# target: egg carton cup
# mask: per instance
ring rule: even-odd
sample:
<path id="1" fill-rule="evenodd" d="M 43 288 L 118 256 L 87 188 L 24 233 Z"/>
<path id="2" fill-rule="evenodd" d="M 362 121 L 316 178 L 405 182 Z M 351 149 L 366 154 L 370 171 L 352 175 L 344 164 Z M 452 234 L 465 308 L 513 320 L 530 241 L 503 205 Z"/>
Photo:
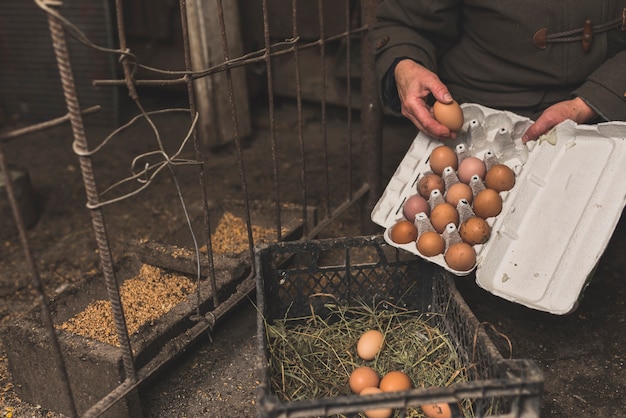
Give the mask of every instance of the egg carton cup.
<path id="1" fill-rule="evenodd" d="M 371 213 L 371 220 L 385 228 L 384 237 L 386 242 L 437 264 L 458 276 L 466 276 L 474 272 L 479 286 L 495 295 L 531 308 L 558 314 L 566 314 L 575 310 L 598 262 L 608 243 L 626 204 L 626 184 L 623 173 L 626 162 L 626 122 L 614 122 L 591 125 L 579 125 L 571 121 L 565 121 L 535 141 L 523 144 L 520 137 L 534 121 L 511 112 L 500 111 L 472 103 L 461 105 L 464 115 L 464 124 L 456 139 L 444 142 L 456 151 L 460 158 L 471 155 L 484 160 L 488 167 L 496 162 L 509 166 L 516 175 L 515 186 L 509 191 L 500 193 L 503 201 L 502 212 L 497 216 L 486 219 L 492 230 L 487 243 L 474 246 L 477 262 L 469 271 L 456 271 L 448 266 L 442 255 L 426 257 L 418 252 L 415 242 L 397 245 L 390 238 L 390 229 L 399 220 L 404 219 L 403 204 L 408 197 L 417 193 L 417 185 L 421 177 L 431 172 L 428 160 L 431 151 L 444 143 L 423 133 L 417 135 Z M 443 234 L 448 240 L 456 233 L 451 226 Z"/>

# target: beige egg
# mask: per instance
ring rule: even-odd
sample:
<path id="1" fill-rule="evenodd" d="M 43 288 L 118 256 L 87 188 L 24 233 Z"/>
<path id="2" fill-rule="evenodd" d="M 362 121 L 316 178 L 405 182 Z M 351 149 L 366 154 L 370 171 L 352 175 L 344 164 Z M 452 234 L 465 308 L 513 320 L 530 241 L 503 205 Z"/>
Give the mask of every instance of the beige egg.
<path id="1" fill-rule="evenodd" d="M 368 418 L 388 418 L 392 415 L 393 411 L 391 408 L 378 408 L 376 409 L 372 409 L 364 411 L 363 414 Z M 382 389 L 375 387 L 369 387 L 363 389 L 360 394 L 362 396 L 383 393 Z"/>
<path id="2" fill-rule="evenodd" d="M 384 375 L 380 382 L 380 389 L 385 392 L 390 392 L 407 390 L 412 387 L 412 383 L 408 375 L 401 371 L 397 370 L 395 371 L 391 371 Z"/>
<path id="3" fill-rule="evenodd" d="M 357 343 L 357 352 L 358 356 L 364 360 L 373 360 L 382 348 L 384 341 L 384 336 L 380 331 L 376 330 L 369 330 L 362 334 Z"/>
<path id="4" fill-rule="evenodd" d="M 449 267 L 458 271 L 468 271 L 472 269 L 476 262 L 476 252 L 472 246 L 464 242 L 459 242 L 451 245 L 445 252 L 444 258 Z"/>
<path id="5" fill-rule="evenodd" d="M 455 101 L 449 104 L 441 103 L 443 102 L 436 101 L 433 105 L 432 109 L 434 118 L 442 125 L 446 126 L 452 131 L 457 131 L 462 128 L 464 120 L 463 112 L 459 104 Z"/>
<path id="6" fill-rule="evenodd" d="M 451 148 L 445 145 L 440 145 L 433 149 L 430 154 L 429 159 L 429 164 L 433 172 L 438 175 L 441 176 L 445 168 L 452 167 L 455 171 L 458 166 L 458 158 L 456 152 Z"/>
<path id="7" fill-rule="evenodd" d="M 369 367 L 365 366 L 361 366 L 353 371 L 350 376 L 349 381 L 349 386 L 352 392 L 356 394 L 360 394 L 362 390 L 368 387 L 378 387 L 380 379 L 376 371 Z"/>
<path id="8" fill-rule="evenodd" d="M 427 257 L 433 257 L 443 253 L 445 246 L 445 241 L 441 235 L 434 231 L 426 231 L 420 235 L 417 241 L 417 248 L 419 252 L 423 255 Z"/>

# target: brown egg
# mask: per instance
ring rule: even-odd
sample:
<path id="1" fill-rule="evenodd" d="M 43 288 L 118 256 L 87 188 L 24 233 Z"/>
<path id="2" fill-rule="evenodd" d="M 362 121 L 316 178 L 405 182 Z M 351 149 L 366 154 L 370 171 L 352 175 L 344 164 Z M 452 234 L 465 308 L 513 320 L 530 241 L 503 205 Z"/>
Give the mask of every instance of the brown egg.
<path id="1" fill-rule="evenodd" d="M 495 217 L 501 212 L 503 203 L 501 197 L 497 191 L 487 188 L 477 193 L 473 202 L 473 209 L 476 216 L 486 219 L 490 217 Z"/>
<path id="2" fill-rule="evenodd" d="M 417 248 L 419 252 L 423 255 L 427 257 L 432 257 L 443 253 L 445 246 L 445 241 L 441 235 L 433 231 L 426 231 L 418 237 L 417 244 Z"/>
<path id="3" fill-rule="evenodd" d="M 390 392 L 407 390 L 411 388 L 412 384 L 410 379 L 408 375 L 401 371 L 395 371 L 388 372 L 381 380 L 380 383 L 380 389 L 385 392 Z"/>
<path id="4" fill-rule="evenodd" d="M 373 360 L 381 349 L 383 345 L 384 340 L 384 336 L 380 331 L 376 330 L 369 330 L 362 334 L 357 343 L 357 353 L 359 357 L 365 360 Z"/>
<path id="5" fill-rule="evenodd" d="M 456 152 L 451 148 L 445 145 L 440 145 L 432 150 L 429 159 L 429 163 L 432 170 L 437 175 L 441 176 L 445 168 L 452 167 L 455 171 L 458 166 L 458 158 Z"/>
<path id="6" fill-rule="evenodd" d="M 450 246 L 445 253 L 444 258 L 449 267 L 458 271 L 468 271 L 473 268 L 476 262 L 476 252 L 472 246 L 464 242 L 458 242 Z"/>
<path id="7" fill-rule="evenodd" d="M 483 218 L 477 217 L 471 217 L 462 222 L 459 228 L 459 233 L 463 241 L 471 245 L 484 244 L 489 238 L 491 232 L 491 228 L 487 222 Z"/>
<path id="8" fill-rule="evenodd" d="M 464 120 L 463 112 L 459 104 L 455 101 L 449 104 L 446 104 L 436 101 L 433 105 L 432 109 L 434 118 L 442 125 L 446 126 L 452 131 L 457 131 L 462 128 Z"/>
<path id="9" fill-rule="evenodd" d="M 371 368 L 366 366 L 362 366 L 354 370 L 351 374 L 349 380 L 349 385 L 352 392 L 356 394 L 360 394 L 363 389 L 369 387 L 378 387 L 380 379 L 377 373 Z"/>
<path id="10" fill-rule="evenodd" d="M 445 183 L 443 179 L 439 175 L 432 173 L 428 173 L 421 178 L 418 183 L 418 191 L 420 195 L 424 198 L 428 200 L 432 191 L 432 190 L 439 189 L 443 196 L 445 189 Z"/>
<path id="11" fill-rule="evenodd" d="M 486 164 L 481 160 L 475 157 L 467 157 L 460 162 L 457 172 L 458 177 L 460 181 L 469 184 L 473 175 L 478 175 L 482 180 L 485 176 L 486 170 Z"/>
<path id="12" fill-rule="evenodd" d="M 429 215 L 430 211 L 430 207 L 427 201 L 428 200 L 417 194 L 408 197 L 403 205 L 403 214 L 405 218 L 411 222 L 415 222 L 415 216 L 419 213 L 423 212 Z"/>
<path id="13" fill-rule="evenodd" d="M 445 197 L 445 201 L 450 204 L 457 208 L 459 200 L 464 199 L 468 201 L 471 205 L 473 198 L 473 194 L 472 190 L 469 185 L 465 183 L 460 182 L 452 185 L 447 189 Z"/>
<path id="14" fill-rule="evenodd" d="M 450 406 L 446 403 L 438 403 L 434 404 L 421 405 L 422 411 L 427 418 L 452 418 L 452 412 Z"/>
<path id="15" fill-rule="evenodd" d="M 416 241 L 418 233 L 417 228 L 413 223 L 406 220 L 399 220 L 391 227 L 390 236 L 391 240 L 395 243 L 400 244 L 406 244 L 411 242 Z"/>
<path id="16" fill-rule="evenodd" d="M 446 227 L 450 223 L 454 223 L 457 227 L 459 223 L 459 215 L 455 207 L 448 203 L 440 203 L 433 208 L 431 212 L 430 218 L 432 226 L 439 234 L 443 233 Z"/>
<path id="17" fill-rule="evenodd" d="M 496 190 L 498 192 L 508 191 L 508 190 L 512 189 L 515 183 L 515 174 L 511 168 L 504 164 L 496 164 L 488 170 L 485 176 L 485 183 L 486 187 Z"/>
<path id="18" fill-rule="evenodd" d="M 388 418 L 392 415 L 393 411 L 391 408 L 379 408 L 363 411 L 364 415 L 368 418 Z M 367 395 L 383 393 L 383 391 L 377 387 L 369 387 L 363 389 L 360 394 L 362 397 Z"/>

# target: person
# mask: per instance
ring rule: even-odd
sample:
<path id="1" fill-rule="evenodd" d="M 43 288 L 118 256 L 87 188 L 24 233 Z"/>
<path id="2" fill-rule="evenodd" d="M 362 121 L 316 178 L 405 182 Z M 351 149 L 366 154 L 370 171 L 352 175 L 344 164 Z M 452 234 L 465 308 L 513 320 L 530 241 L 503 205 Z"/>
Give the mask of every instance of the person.
<path id="1" fill-rule="evenodd" d="M 579 123 L 626 120 L 626 0 L 548 2 L 544 0 L 436 0 L 386 0 L 380 5 L 372 32 L 377 76 L 380 80 L 382 103 L 395 113 L 404 115 L 420 130 L 439 139 L 454 138 L 456 134 L 434 120 L 430 107 L 435 100 L 449 104 L 453 99 L 460 103 L 470 102 L 501 110 L 508 110 L 530 118 L 534 121 L 522 137 L 523 142 L 535 140 L 567 118 Z"/>

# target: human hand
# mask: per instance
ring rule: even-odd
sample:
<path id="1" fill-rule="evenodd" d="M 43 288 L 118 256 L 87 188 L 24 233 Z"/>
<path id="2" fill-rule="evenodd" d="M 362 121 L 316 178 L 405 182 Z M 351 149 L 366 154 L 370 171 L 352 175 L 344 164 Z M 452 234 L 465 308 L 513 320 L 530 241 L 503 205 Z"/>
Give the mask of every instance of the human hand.
<path id="1" fill-rule="evenodd" d="M 454 101 L 447 88 L 441 81 L 437 75 L 423 66 L 410 59 L 400 60 L 395 68 L 394 74 L 399 97 L 401 101 L 401 114 L 407 118 L 421 131 L 434 137 L 442 139 L 455 139 L 457 134 L 436 121 L 433 116 L 430 108 L 425 101 L 430 93 L 439 101 L 448 104 Z"/>
<path id="2" fill-rule="evenodd" d="M 522 142 L 524 143 L 538 139 L 541 135 L 546 133 L 555 126 L 564 121 L 569 119 L 577 123 L 583 123 L 588 122 L 597 117 L 596 112 L 587 105 L 585 101 L 578 97 L 573 99 L 560 102 L 548 107 L 530 127 L 526 131 L 522 137 Z"/>

